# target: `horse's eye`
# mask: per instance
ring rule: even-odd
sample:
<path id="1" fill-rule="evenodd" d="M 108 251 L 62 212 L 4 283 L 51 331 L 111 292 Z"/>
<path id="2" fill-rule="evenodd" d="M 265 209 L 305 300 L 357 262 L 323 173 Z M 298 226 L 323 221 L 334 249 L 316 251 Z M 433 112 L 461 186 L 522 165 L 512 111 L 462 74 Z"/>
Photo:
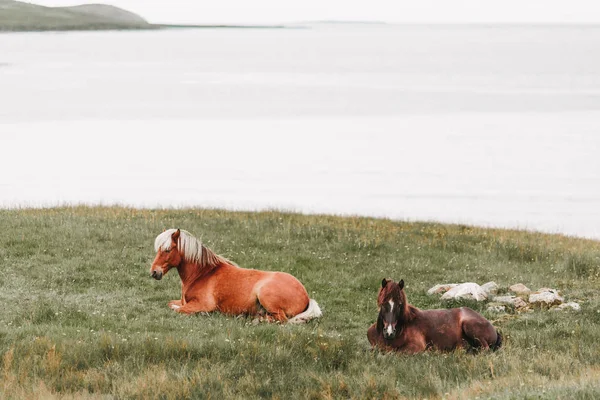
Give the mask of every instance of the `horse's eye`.
<path id="1" fill-rule="evenodd" d="M 163 251 L 166 253 L 169 253 L 171 250 L 172 249 L 168 249 Z"/>

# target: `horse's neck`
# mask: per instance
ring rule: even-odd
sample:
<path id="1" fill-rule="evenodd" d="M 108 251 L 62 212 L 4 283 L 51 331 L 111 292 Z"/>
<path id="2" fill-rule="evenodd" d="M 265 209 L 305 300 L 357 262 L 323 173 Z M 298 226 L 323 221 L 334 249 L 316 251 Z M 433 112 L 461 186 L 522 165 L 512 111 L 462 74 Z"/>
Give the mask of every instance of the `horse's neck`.
<path id="1" fill-rule="evenodd" d="M 181 265 L 177 268 L 179 275 L 181 279 L 184 290 L 192 284 L 205 276 L 219 267 L 207 268 L 202 267 L 198 263 L 192 262 L 183 261 Z"/>
<path id="2" fill-rule="evenodd" d="M 414 320 L 417 316 L 420 311 L 419 309 L 407 303 L 406 303 L 404 307 L 404 309 L 401 316 L 401 320 L 402 324 L 406 324 Z"/>

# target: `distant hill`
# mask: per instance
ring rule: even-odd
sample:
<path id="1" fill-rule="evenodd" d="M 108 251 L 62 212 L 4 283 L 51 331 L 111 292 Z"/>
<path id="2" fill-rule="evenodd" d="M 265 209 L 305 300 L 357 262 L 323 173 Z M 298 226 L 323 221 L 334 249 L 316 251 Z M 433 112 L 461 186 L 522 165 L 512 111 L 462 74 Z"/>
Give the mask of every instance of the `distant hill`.
<path id="1" fill-rule="evenodd" d="M 156 27 L 134 13 L 112 6 L 100 4 L 96 4 L 65 7 L 48 7 L 11 0 L 0 0 L 0 31 L 35 31 L 58 30 L 88 30 L 111 29 L 151 29 Z"/>
<path id="2" fill-rule="evenodd" d="M 142 24 L 148 24 L 146 20 L 134 13 L 129 11 L 112 6 L 103 4 L 86 4 L 84 5 L 64 7 L 64 9 L 75 12 L 103 18 L 108 18 L 112 20 L 125 23 Z"/>

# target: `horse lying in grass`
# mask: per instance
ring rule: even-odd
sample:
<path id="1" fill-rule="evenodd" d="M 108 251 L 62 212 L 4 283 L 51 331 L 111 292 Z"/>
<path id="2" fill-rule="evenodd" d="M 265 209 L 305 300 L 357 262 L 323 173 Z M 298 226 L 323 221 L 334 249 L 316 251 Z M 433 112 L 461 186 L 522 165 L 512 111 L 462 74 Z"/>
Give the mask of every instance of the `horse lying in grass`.
<path id="1" fill-rule="evenodd" d="M 159 281 L 171 268 L 177 268 L 182 284 L 181 300 L 169 301 L 169 307 L 178 312 L 186 314 L 217 311 L 234 315 L 256 315 L 264 318 L 268 321 L 276 321 L 294 323 L 301 323 L 322 316 L 320 308 L 315 300 L 310 299 L 304 286 L 292 275 L 282 272 L 272 272 L 241 268 L 228 260 L 214 253 L 188 232 L 177 229 L 169 229 L 157 236 L 155 243 L 156 257 L 151 267 L 151 276 Z"/>
<path id="2" fill-rule="evenodd" d="M 369 328 L 367 334 L 368 339 L 372 346 L 388 350 L 393 350 L 408 353 L 417 353 L 429 349 L 449 351 L 459 348 L 464 348 L 468 350 L 488 349 L 497 350 L 502 344 L 502 337 L 489 321 L 478 313 L 467 307 L 449 309 L 421 310 L 409 304 L 403 289 L 404 281 L 397 283 L 391 280 L 383 279 L 382 284 L 378 297 L 379 315 L 376 323 Z"/>

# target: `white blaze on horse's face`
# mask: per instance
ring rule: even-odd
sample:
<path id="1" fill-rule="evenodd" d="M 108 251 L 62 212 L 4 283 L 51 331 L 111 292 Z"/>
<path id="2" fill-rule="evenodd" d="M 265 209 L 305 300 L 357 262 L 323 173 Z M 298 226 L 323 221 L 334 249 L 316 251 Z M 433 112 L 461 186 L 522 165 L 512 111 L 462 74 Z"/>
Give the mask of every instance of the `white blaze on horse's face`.
<path id="1" fill-rule="evenodd" d="M 392 325 L 391 323 L 387 325 L 387 334 L 391 336 L 394 332 L 394 330 Z M 390 313 L 393 313 L 394 303 L 392 300 L 389 300 L 390 309 Z"/>
<path id="2" fill-rule="evenodd" d="M 391 336 L 393 333 L 393 329 L 391 324 L 390 323 L 387 327 L 387 334 Z"/>
<path id="3" fill-rule="evenodd" d="M 387 340 L 391 340 L 395 338 L 397 333 L 396 329 L 398 322 L 400 308 L 399 307 L 400 305 L 396 301 L 389 299 L 381 306 L 380 311 L 380 316 L 381 320 L 383 337 Z"/>

